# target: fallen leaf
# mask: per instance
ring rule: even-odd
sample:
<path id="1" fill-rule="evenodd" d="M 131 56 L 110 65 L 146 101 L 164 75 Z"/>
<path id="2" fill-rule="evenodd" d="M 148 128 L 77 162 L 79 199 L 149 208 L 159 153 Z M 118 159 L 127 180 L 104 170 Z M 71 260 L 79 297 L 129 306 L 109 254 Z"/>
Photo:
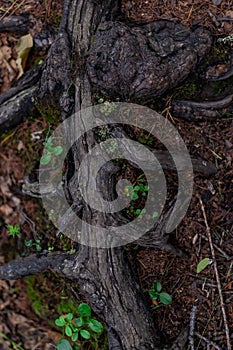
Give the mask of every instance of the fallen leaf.
<path id="1" fill-rule="evenodd" d="M 9 202 L 9 203 L 13 208 L 18 207 L 19 207 L 20 203 L 21 203 L 20 199 L 15 196 L 12 196 L 10 201 Z"/>
<path id="2" fill-rule="evenodd" d="M 18 67 L 16 61 L 13 59 L 11 59 L 9 63 L 10 63 L 11 67 L 16 71 L 18 71 Z"/>
<path id="3" fill-rule="evenodd" d="M 225 32 L 226 30 L 227 32 L 232 30 L 232 25 L 231 21 L 224 21 L 223 24 Z"/>
<path id="4" fill-rule="evenodd" d="M 5 204 L 0 207 L 0 212 L 2 215 L 7 217 L 8 216 L 12 214 L 13 210 L 9 205 Z"/>
<path id="5" fill-rule="evenodd" d="M 9 288 L 8 284 L 6 284 L 8 283 L 3 280 L 0 280 L 0 289 L 2 292 L 2 289 L 8 290 Z M 2 263 L 4 263 L 4 259 L 3 258 L 3 262 L 1 260 L 1 264 Z"/>
<path id="6" fill-rule="evenodd" d="M 5 61 L 5 65 L 7 69 L 8 73 L 8 78 L 11 83 L 15 78 L 16 76 L 16 73 L 14 69 L 12 67 L 7 61 L 6 59 Z"/>
<path id="7" fill-rule="evenodd" d="M 227 12 L 226 10 L 226 16 L 230 18 L 233 18 L 233 11 L 232 10 L 228 10 Z"/>
<path id="8" fill-rule="evenodd" d="M 9 186 L 5 183 L 1 183 L 0 186 L 1 193 L 3 196 L 10 197 L 12 194 L 9 188 Z"/>
<path id="9" fill-rule="evenodd" d="M 4 59 L 2 51 L 0 49 L 0 65 L 2 65 L 4 61 Z"/>
<path id="10" fill-rule="evenodd" d="M 24 70 L 28 56 L 29 53 L 33 45 L 33 39 L 31 35 L 29 34 L 26 35 L 21 37 L 18 42 L 16 46 L 16 51 L 18 55 L 18 57 L 16 61 L 19 71 L 19 73 L 17 79 L 24 73 Z"/>
<path id="11" fill-rule="evenodd" d="M 25 149 L 25 147 L 24 143 L 20 140 L 17 147 L 17 150 L 20 151 Z"/>
<path id="12" fill-rule="evenodd" d="M 8 59 L 10 59 L 12 55 L 12 51 L 10 47 L 8 46 L 2 46 L 0 49 L 2 53 L 5 60 L 8 61 L 10 60 Z"/>
<path id="13" fill-rule="evenodd" d="M 0 307 L 0 311 L 4 310 L 6 307 L 7 306 L 10 304 L 10 300 L 8 300 L 3 303 L 1 303 Z"/>

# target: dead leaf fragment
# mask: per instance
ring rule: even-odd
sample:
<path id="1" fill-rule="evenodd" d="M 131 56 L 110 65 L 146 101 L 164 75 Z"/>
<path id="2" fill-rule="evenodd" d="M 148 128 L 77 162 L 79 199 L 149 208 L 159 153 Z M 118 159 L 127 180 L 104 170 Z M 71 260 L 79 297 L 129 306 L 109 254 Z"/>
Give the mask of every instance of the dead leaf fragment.
<path id="1" fill-rule="evenodd" d="M 10 197 L 12 194 L 9 188 L 8 184 L 4 183 L 0 183 L 0 191 L 1 195 L 8 197 Z"/>
<path id="2" fill-rule="evenodd" d="M 0 207 L 0 211 L 1 215 L 6 216 L 6 217 L 12 214 L 13 212 L 13 210 L 9 205 L 5 204 Z"/>
<path id="3" fill-rule="evenodd" d="M 24 143 L 20 140 L 17 147 L 17 150 L 20 151 L 25 149 L 25 147 Z"/>
<path id="4" fill-rule="evenodd" d="M 18 42 L 16 46 L 16 51 L 18 55 L 16 62 L 19 69 L 19 73 L 17 79 L 24 73 L 24 70 L 28 56 L 28 55 L 30 51 L 33 46 L 33 39 L 31 35 L 29 34 L 26 35 L 21 37 Z"/>
<path id="5" fill-rule="evenodd" d="M 2 46 L 0 49 L 2 53 L 5 60 L 8 61 L 10 60 L 8 59 L 10 59 L 12 55 L 12 51 L 10 47 L 8 46 Z"/>
<path id="6" fill-rule="evenodd" d="M 11 59 L 10 62 L 11 67 L 16 71 L 18 71 L 18 69 L 16 61 L 13 59 Z"/>
<path id="7" fill-rule="evenodd" d="M 233 19 L 233 10 L 229 10 L 227 11 L 226 12 L 226 16 Z"/>
<path id="8" fill-rule="evenodd" d="M 20 199 L 15 196 L 12 196 L 10 202 L 9 203 L 13 208 L 18 207 L 19 207 L 20 203 L 21 203 Z"/>

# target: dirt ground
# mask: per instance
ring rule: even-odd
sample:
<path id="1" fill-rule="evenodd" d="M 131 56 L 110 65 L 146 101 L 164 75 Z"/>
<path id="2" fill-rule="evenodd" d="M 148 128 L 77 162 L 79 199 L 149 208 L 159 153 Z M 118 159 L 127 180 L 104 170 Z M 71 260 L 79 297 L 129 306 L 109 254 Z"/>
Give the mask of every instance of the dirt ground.
<path id="1" fill-rule="evenodd" d="M 160 331 L 165 344 L 176 339 L 181 330 L 187 326 L 194 317 L 195 333 L 194 338 L 195 350 L 206 349 L 227 349 L 226 332 L 227 327 L 233 343 L 233 178 L 232 174 L 233 148 L 233 115 L 219 121 L 198 123 L 181 121 L 177 115 L 171 115 L 168 110 L 157 110 L 172 121 L 184 140 L 190 153 L 214 164 L 217 169 L 217 174 L 208 178 L 195 173 L 194 189 L 191 203 L 187 214 L 171 238 L 174 244 L 186 252 L 188 259 L 182 259 L 157 249 L 143 249 L 135 246 L 131 253 L 148 306 L 154 307 L 148 294 L 153 282 L 160 281 L 164 291 L 172 295 L 173 301 L 169 306 L 165 306 L 153 311 L 156 328 Z M 38 118 L 29 118 L 16 128 L 0 135 L 0 263 L 44 249 L 54 250 L 58 249 L 69 250 L 73 244 L 66 238 L 58 239 L 41 205 L 41 200 L 23 195 L 21 191 L 24 176 L 32 173 L 36 175 L 43 146 L 42 144 L 50 129 L 56 126 L 56 117 L 38 111 Z M 61 335 L 54 322 L 60 311 L 73 306 L 72 302 L 79 292 L 70 289 L 66 282 L 51 273 L 45 273 L 29 279 L 8 282 L 0 281 L 0 350 L 15 349 L 54 349 Z M 199 25 L 207 27 L 216 38 L 232 34 L 233 26 L 233 5 L 231 1 L 196 1 L 126 0 L 122 0 L 122 20 L 144 23 L 160 19 L 167 19 L 193 26 Z M 50 1 L 23 1 L 19 4 L 11 1 L 0 1 L 0 16 L 28 12 L 36 18 L 34 30 L 31 36 L 45 26 L 56 26 L 61 13 L 62 3 Z M 17 80 L 17 73 L 13 78 L 5 64 L 0 71 L 1 78 L 0 82 L 1 92 L 6 91 Z M 0 46 L 10 47 L 12 58 L 16 59 L 15 44 L 20 35 L 0 33 Z M 204 257 L 213 260 L 213 251 L 216 257 L 216 265 L 212 262 L 201 272 L 197 274 L 197 265 Z M 20 225 L 20 237 L 13 238 L 9 236 L 6 224 Z M 165 96 L 165 100 L 180 94 L 181 86 Z M 27 70 L 38 58 L 32 53 L 28 57 Z M 175 174 L 169 174 L 170 188 L 173 192 L 173 181 Z M 31 247 L 25 246 L 25 240 L 34 242 Z M 226 83 L 226 89 L 233 84 L 230 78 Z M 191 90 L 190 98 L 196 95 Z M 216 269 L 219 275 L 219 282 L 216 276 Z M 220 302 L 222 293 L 224 305 Z M 226 320 L 222 317 L 225 310 Z M 211 240 L 214 245 L 211 252 Z M 40 58 L 44 60 L 44 53 Z M 223 63 L 219 57 L 219 64 Z"/>

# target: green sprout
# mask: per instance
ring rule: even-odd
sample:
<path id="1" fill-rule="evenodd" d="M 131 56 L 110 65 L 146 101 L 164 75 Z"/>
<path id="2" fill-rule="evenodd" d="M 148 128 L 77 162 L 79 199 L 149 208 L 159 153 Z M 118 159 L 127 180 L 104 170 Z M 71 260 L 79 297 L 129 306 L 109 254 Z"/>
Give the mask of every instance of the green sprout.
<path id="1" fill-rule="evenodd" d="M 40 245 L 41 240 L 39 239 L 35 240 L 33 243 L 33 240 L 25 240 L 24 243 L 25 246 L 30 248 L 35 247 L 36 251 L 38 251 L 38 252 L 42 250 L 41 243 Z"/>
<path id="2" fill-rule="evenodd" d="M 6 227 L 7 227 L 9 236 L 14 238 L 16 237 L 20 237 L 20 229 L 19 225 L 13 225 L 7 224 Z"/>
<path id="3" fill-rule="evenodd" d="M 98 134 L 101 140 L 106 140 L 108 133 L 108 131 L 104 129 L 102 129 L 98 131 Z"/>
<path id="4" fill-rule="evenodd" d="M 152 139 L 151 135 L 146 135 L 145 133 L 141 132 L 138 137 L 137 139 L 140 143 L 145 144 L 149 146 L 151 146 L 153 143 L 153 137 Z"/>
<path id="5" fill-rule="evenodd" d="M 58 146 L 54 147 L 53 144 L 52 137 L 50 137 L 42 144 L 44 145 L 45 153 L 41 158 L 40 160 L 40 164 L 42 165 L 46 165 L 50 163 L 52 156 L 52 154 L 56 156 L 58 156 L 62 154 L 63 152 L 63 148 L 62 146 Z"/>
<path id="6" fill-rule="evenodd" d="M 132 199 L 130 200 L 136 201 L 139 197 L 139 192 L 140 192 L 142 196 L 146 196 L 148 191 L 149 191 L 149 187 L 148 185 L 140 184 L 139 185 L 133 186 L 132 185 L 126 186 L 125 191 L 126 196 L 130 197 Z"/>
<path id="7" fill-rule="evenodd" d="M 152 288 L 149 290 L 149 294 L 152 300 L 153 304 L 154 305 L 153 310 L 157 309 L 164 305 L 168 305 L 171 304 L 172 300 L 172 296 L 170 294 L 163 292 L 162 291 L 162 286 L 160 282 L 157 281 L 152 284 Z"/>
<path id="8" fill-rule="evenodd" d="M 93 343 L 92 338 L 95 344 L 97 343 L 97 336 L 101 334 L 103 330 L 103 324 L 91 317 L 91 309 L 89 305 L 85 303 L 81 303 L 79 306 L 77 311 L 80 317 L 75 318 L 73 313 L 69 313 L 65 315 L 61 315 L 60 317 L 55 320 L 55 325 L 63 329 L 63 338 L 57 343 L 56 348 L 58 350 L 77 350 L 81 349 L 80 346 L 80 341 L 82 342 L 89 341 Z M 69 338 L 69 340 L 65 338 L 65 336 Z"/>

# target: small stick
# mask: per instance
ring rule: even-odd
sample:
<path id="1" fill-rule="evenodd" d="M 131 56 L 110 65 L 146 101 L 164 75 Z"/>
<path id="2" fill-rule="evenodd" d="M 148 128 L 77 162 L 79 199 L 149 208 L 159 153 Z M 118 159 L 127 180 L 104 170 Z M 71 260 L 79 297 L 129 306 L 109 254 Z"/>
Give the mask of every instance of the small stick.
<path id="1" fill-rule="evenodd" d="M 213 263 L 216 279 L 218 290 L 220 300 L 220 304 L 222 312 L 224 323 L 226 337 L 227 345 L 227 349 L 230 350 L 232 349 L 229 333 L 229 329 L 224 304 L 221 286 L 217 265 L 214 248 L 212 240 L 210 228 L 208 224 L 207 218 L 204 206 L 202 200 L 200 196 L 198 196 L 200 203 L 203 215 L 206 228 L 210 246 Z"/>
<path id="2" fill-rule="evenodd" d="M 191 349 L 191 350 L 195 350 L 194 345 L 194 338 L 193 340 L 194 333 L 195 323 L 197 307 L 195 304 L 192 308 L 192 309 L 190 317 L 190 325 L 189 338 L 189 342 Z"/>
<path id="3" fill-rule="evenodd" d="M 213 244 L 214 248 L 220 252 L 224 257 L 226 260 L 231 260 L 232 258 L 232 256 L 227 255 L 222 249 L 215 244 Z M 203 235 L 200 236 L 205 240 L 208 241 L 208 238 L 207 238 Z"/>
<path id="4" fill-rule="evenodd" d="M 209 346 L 211 345 L 212 346 L 217 350 L 221 350 L 220 347 L 213 342 L 209 340 L 203 336 L 196 332 L 195 331 L 195 335 L 201 339 L 201 340 L 205 341 L 208 345 Z"/>
<path id="5" fill-rule="evenodd" d="M 219 17 L 218 20 L 221 21 L 233 21 L 233 18 L 225 17 Z"/>

